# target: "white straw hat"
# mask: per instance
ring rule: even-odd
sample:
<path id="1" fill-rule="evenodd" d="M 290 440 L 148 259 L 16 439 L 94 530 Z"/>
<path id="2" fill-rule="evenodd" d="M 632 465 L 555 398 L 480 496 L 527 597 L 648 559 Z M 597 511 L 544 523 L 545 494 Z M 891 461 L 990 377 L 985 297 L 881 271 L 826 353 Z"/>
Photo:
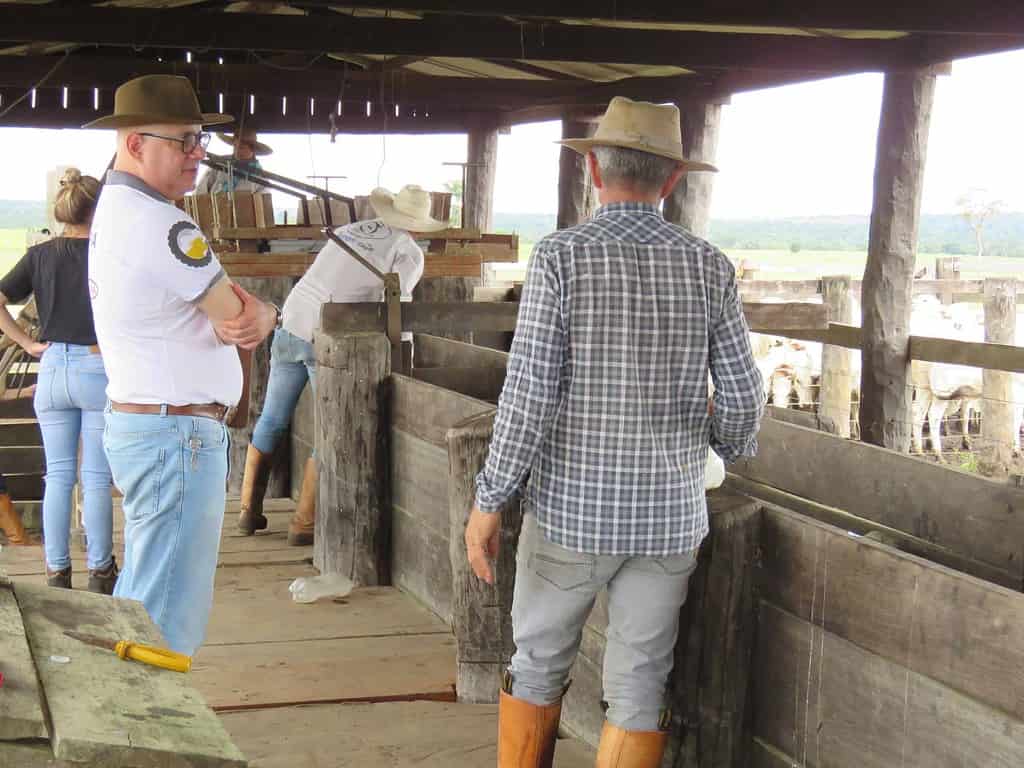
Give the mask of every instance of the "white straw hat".
<path id="1" fill-rule="evenodd" d="M 447 228 L 448 224 L 431 217 L 431 194 L 417 185 L 405 185 L 396 195 L 383 188 L 375 188 L 370 195 L 370 201 L 378 216 L 388 225 L 392 227 L 417 232 L 435 231 Z"/>
<path id="2" fill-rule="evenodd" d="M 601 119 L 593 137 L 563 140 L 558 143 L 584 155 L 596 146 L 620 147 L 649 153 L 677 161 L 689 171 L 717 171 L 716 167 L 706 162 L 688 159 L 683 156 L 679 111 L 676 106 L 637 101 L 624 97 L 614 97 L 609 104 L 605 114 Z"/>

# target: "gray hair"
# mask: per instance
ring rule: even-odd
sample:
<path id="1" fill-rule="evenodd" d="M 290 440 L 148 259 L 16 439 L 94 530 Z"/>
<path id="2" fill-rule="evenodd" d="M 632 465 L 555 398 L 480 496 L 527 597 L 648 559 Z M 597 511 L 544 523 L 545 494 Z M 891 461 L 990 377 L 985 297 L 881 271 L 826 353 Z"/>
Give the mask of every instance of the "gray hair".
<path id="1" fill-rule="evenodd" d="M 680 164 L 674 160 L 649 153 L 627 148 L 606 146 L 596 146 L 592 148 L 603 180 L 614 184 L 622 184 L 646 192 L 654 192 L 660 189 Z"/>

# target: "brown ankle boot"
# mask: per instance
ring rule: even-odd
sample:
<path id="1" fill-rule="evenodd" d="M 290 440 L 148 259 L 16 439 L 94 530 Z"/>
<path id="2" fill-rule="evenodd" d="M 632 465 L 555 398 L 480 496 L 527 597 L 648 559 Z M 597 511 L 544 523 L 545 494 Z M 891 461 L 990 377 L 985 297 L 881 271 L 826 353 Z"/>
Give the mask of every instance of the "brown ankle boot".
<path id="1" fill-rule="evenodd" d="M 318 483 L 318 465 L 315 457 L 310 457 L 306 462 L 299 499 L 288 530 L 288 545 L 303 546 L 313 544 L 315 524 L 316 502 Z"/>
<path id="2" fill-rule="evenodd" d="M 561 700 L 547 706 L 537 706 L 501 691 L 499 704 L 498 768 L 551 768 L 561 711 Z"/>
<path id="3" fill-rule="evenodd" d="M 112 596 L 119 572 L 116 563 L 116 559 L 112 557 L 110 565 L 106 569 L 98 570 L 89 569 L 89 575 L 87 589 L 91 592 Z"/>
<path id="4" fill-rule="evenodd" d="M 250 444 L 247 451 L 246 460 L 242 483 L 241 494 L 240 514 L 237 525 L 238 531 L 245 535 L 252 535 L 255 531 L 267 528 L 268 522 L 263 513 L 263 504 L 271 469 L 272 455 L 262 453 Z"/>
<path id="5" fill-rule="evenodd" d="M 71 578 L 72 572 L 70 564 L 68 567 L 58 571 L 52 571 L 47 568 L 47 586 L 68 589 L 72 589 L 72 582 Z"/>
<path id="6" fill-rule="evenodd" d="M 0 492 L 0 528 L 4 531 L 9 546 L 27 546 L 40 543 L 38 538 L 27 534 L 20 516 L 14 506 L 9 494 Z"/>
<path id="7" fill-rule="evenodd" d="M 669 734 L 665 731 L 629 731 L 605 722 L 600 739 L 596 764 L 596 768 L 656 768 L 660 767 Z"/>

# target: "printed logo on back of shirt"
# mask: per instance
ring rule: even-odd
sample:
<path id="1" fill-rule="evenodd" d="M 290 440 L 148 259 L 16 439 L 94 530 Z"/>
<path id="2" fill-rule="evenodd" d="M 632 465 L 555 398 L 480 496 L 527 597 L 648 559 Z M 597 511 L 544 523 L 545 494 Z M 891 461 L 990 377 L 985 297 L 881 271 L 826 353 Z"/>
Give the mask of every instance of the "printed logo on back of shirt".
<path id="1" fill-rule="evenodd" d="M 171 227 L 168 236 L 168 244 L 171 252 L 177 260 L 188 267 L 199 268 L 204 267 L 212 261 L 212 253 L 202 233 L 196 225 L 187 221 L 179 221 Z"/>

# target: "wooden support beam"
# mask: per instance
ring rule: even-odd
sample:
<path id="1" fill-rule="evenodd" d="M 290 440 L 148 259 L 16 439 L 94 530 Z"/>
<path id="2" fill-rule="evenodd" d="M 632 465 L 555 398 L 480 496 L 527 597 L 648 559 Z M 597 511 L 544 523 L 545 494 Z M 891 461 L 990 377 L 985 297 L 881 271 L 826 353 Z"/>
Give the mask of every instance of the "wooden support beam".
<path id="1" fill-rule="evenodd" d="M 861 437 L 865 442 L 905 451 L 910 448 L 911 426 L 911 404 L 909 334 L 913 287 L 913 275 L 929 124 L 935 87 L 935 74 L 912 72 L 886 74 L 877 144 L 873 208 L 871 218 L 868 255 L 862 290 L 862 325 L 864 332 L 860 417 Z"/>
<path id="2" fill-rule="evenodd" d="M 340 51 L 352 54 L 384 54 L 406 56 L 454 56 L 498 59 L 665 64 L 686 67 L 785 69 L 827 72 L 850 66 L 866 70 L 909 68 L 926 64 L 927 51 L 883 40 L 654 29 L 631 29 L 525 22 L 504 18 L 432 16 L 417 20 L 356 17 L 340 14 L 305 16 L 248 14 L 245 20 L 246 35 L 238 36 L 238 19 L 231 14 L 186 10 L 17 5 L 17 9 L 5 14 L 3 37 L 12 42 L 57 41 L 96 45 L 137 47 L 142 40 L 148 47 L 199 48 L 226 51 L 264 50 L 277 52 Z M 993 36 L 985 43 L 992 46 L 1020 44 L 1012 35 Z M 948 50 L 942 50 L 941 62 L 953 58 Z"/>
<path id="3" fill-rule="evenodd" d="M 697 172 L 684 176 L 664 202 L 664 214 L 666 219 L 681 226 L 700 238 L 707 238 L 714 173 Z M 682 102 L 677 105 L 680 110 L 684 157 L 713 163 L 716 155 L 722 104 L 714 102 Z"/>
<path id="4" fill-rule="evenodd" d="M 494 411 L 470 419 L 448 430 L 450 551 L 453 597 L 452 601 L 457 667 L 456 690 L 459 701 L 470 703 L 493 703 L 498 701 L 502 675 L 515 649 L 512 637 L 511 608 L 516 569 L 516 552 L 522 520 L 520 505 L 517 498 L 501 511 L 501 529 L 498 559 L 494 562 L 495 582 L 492 586 L 477 578 L 466 557 L 465 528 L 468 512 L 476 497 L 475 477 L 485 464 L 493 429 Z"/>
<path id="5" fill-rule="evenodd" d="M 744 766 L 750 738 L 749 693 L 758 673 L 753 663 L 757 625 L 758 581 L 760 577 L 762 503 L 723 489 L 708 494 L 709 536 L 702 545 L 697 569 L 690 581 L 686 603 L 682 609 L 676 661 L 670 680 L 670 705 L 673 715 L 668 749 L 670 766 Z"/>
<path id="6" fill-rule="evenodd" d="M 826 344 L 822 350 L 822 354 L 818 417 L 824 429 L 841 437 L 851 437 L 851 397 L 854 384 L 852 377 L 852 354 L 847 348 Z M 829 323 L 851 324 L 853 320 L 849 275 L 822 278 L 823 302 L 827 309 Z"/>
<path id="7" fill-rule="evenodd" d="M 1002 371 L 987 369 L 983 371 L 982 427 L 983 435 L 995 451 L 993 459 L 1004 467 L 1011 467 L 1013 455 L 1018 452 L 1020 443 L 1019 424 L 1014 413 L 1016 409 L 1012 374 Z M 986 279 L 984 283 L 984 308 L 985 342 L 1010 345 L 1016 344 L 1017 307 L 1016 302 L 1016 280 Z"/>
<path id="8" fill-rule="evenodd" d="M 754 2 L 731 3 L 725 6 L 714 0 L 700 0 L 680 5 L 648 0 L 621 5 L 616 3 L 594 3 L 587 0 L 569 0 L 554 6 L 544 0 L 487 0 L 470 4 L 453 3 L 448 0 L 361 0 L 359 7 L 393 11 L 462 15 L 491 15 L 559 21 L 589 22 L 595 20 L 657 24 L 726 25 L 774 27 L 790 27 L 802 30 L 886 30 L 916 32 L 950 33 L 956 35 L 1003 35 L 1009 33 L 1024 34 L 1024 22 L 1016 12 L 1016 6 L 1003 0 L 979 0 L 968 8 L 956 0 L 937 0 L 927 6 L 908 4 L 895 7 L 884 0 L 866 0 L 855 7 L 838 4 L 823 4 L 814 0 L 797 0 L 781 6 L 769 6 Z M 320 0 L 317 4 L 334 5 L 334 0 Z"/>
<path id="9" fill-rule="evenodd" d="M 467 139 L 467 165 L 465 169 L 465 187 L 463 191 L 463 227 L 486 232 L 493 230 L 494 200 L 498 145 L 498 133 L 496 128 L 481 128 L 468 131 Z"/>
<path id="10" fill-rule="evenodd" d="M 587 170 L 585 156 L 564 146 L 560 148 L 559 161 L 557 228 L 562 229 L 574 226 L 589 220 L 597 206 L 596 192 Z M 593 135 L 596 126 L 591 122 L 562 117 L 562 139 L 586 138 Z"/>
<path id="11" fill-rule="evenodd" d="M 472 331 L 505 331 L 514 330 L 518 312 L 518 302 L 449 303 L 406 303 L 402 305 L 402 327 L 405 332 L 442 334 Z M 796 303 L 792 304 L 744 304 L 744 312 L 751 331 L 778 333 L 785 336 L 790 330 L 827 328 L 826 311 L 822 305 Z M 322 308 L 321 329 L 330 334 L 382 331 L 384 320 L 384 305 L 380 303 L 325 303 Z"/>
<path id="12" fill-rule="evenodd" d="M 317 358 L 316 444 L 315 453 L 319 459 L 319 482 L 313 564 L 323 573 L 339 573 L 350 578 L 360 586 L 386 585 L 390 583 L 391 519 L 388 460 L 388 380 L 391 370 L 391 352 L 387 337 L 380 333 L 339 335 L 325 329 L 316 334 L 314 341 Z M 376 305 L 384 312 L 385 304 Z"/>

